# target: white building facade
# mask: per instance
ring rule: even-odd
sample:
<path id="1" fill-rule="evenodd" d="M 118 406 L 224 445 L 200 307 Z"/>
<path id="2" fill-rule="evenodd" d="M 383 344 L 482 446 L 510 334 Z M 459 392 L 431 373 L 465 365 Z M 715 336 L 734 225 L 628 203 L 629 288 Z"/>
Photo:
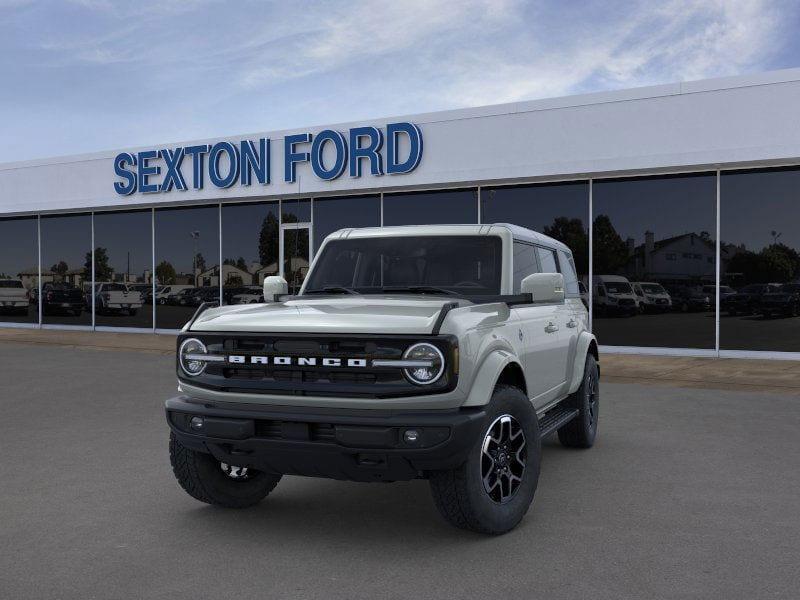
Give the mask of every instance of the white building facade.
<path id="1" fill-rule="evenodd" d="M 172 332 L 190 318 L 197 299 L 219 298 L 225 303 L 250 292 L 269 274 L 283 274 L 296 289 L 323 237 L 338 228 L 406 224 L 510 222 L 544 232 L 571 246 L 592 307 L 596 275 L 620 275 L 660 284 L 674 299 L 696 297 L 710 286 L 755 291 L 751 314 L 728 315 L 720 292 L 665 313 L 621 317 L 592 314 L 592 327 L 607 351 L 788 358 L 800 357 L 800 321 L 788 299 L 786 318 L 764 319 L 758 312 L 757 286 L 778 283 L 789 296 L 800 277 L 800 101 L 800 69 L 755 75 L 239 136 L 0 165 L 0 326 Z M 145 306 L 129 313 L 98 314 L 93 294 L 84 293 L 90 283 L 113 282 L 142 297 Z M 4 292 L 21 284 L 30 305 L 3 304 Z M 184 290 L 181 298 L 158 293 L 166 284 Z M 75 289 L 85 298 L 82 310 L 76 309 Z"/>

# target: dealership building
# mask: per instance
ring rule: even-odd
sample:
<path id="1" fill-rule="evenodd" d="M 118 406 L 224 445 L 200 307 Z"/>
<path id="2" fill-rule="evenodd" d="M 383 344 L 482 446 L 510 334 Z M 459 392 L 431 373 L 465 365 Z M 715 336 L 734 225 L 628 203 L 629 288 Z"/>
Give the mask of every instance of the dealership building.
<path id="1" fill-rule="evenodd" d="M 266 276 L 281 274 L 296 291 L 324 237 L 339 228 L 421 224 L 514 223 L 560 239 L 572 248 L 595 333 L 606 351 L 800 359 L 800 264 L 800 68 L 761 74 L 270 132 L 22 162 L 0 164 L 0 326 L 173 333 L 189 319 L 200 301 L 258 302 L 258 287 Z M 762 315 L 767 304 L 777 310 L 773 317 Z"/>

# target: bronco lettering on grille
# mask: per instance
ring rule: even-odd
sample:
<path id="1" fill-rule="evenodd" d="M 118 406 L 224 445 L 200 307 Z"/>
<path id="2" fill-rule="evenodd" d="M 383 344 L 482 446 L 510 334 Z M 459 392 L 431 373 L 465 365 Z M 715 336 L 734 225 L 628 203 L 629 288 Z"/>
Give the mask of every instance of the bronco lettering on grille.
<path id="1" fill-rule="evenodd" d="M 316 357 L 262 356 L 258 355 L 228 355 L 227 362 L 233 364 L 269 365 L 270 364 L 277 366 L 312 366 L 337 367 L 363 368 L 368 366 L 367 359 L 359 358 L 341 358 L 327 357 L 319 359 Z"/>

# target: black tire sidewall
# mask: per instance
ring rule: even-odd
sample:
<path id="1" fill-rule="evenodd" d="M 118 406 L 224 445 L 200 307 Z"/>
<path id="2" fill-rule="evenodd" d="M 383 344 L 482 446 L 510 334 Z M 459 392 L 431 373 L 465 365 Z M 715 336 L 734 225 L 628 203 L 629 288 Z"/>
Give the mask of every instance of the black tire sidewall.
<path id="1" fill-rule="evenodd" d="M 476 518 L 490 533 L 500 533 L 510 530 L 520 522 L 530 507 L 537 487 L 540 472 L 541 446 L 538 421 L 532 405 L 526 396 L 517 388 L 499 386 L 493 395 L 479 438 L 471 451 L 468 459 L 464 466 L 467 488 Z M 506 414 L 512 415 L 520 424 L 525 436 L 527 453 L 525 469 L 522 482 L 513 496 L 505 503 L 497 503 L 490 498 L 484 489 L 481 472 L 481 458 L 483 441 L 489 426 L 499 417 Z"/>
<path id="2" fill-rule="evenodd" d="M 593 355 L 588 354 L 586 359 L 583 380 L 578 391 L 578 397 L 580 414 L 575 419 L 580 421 L 582 429 L 582 436 L 586 445 L 591 446 L 594 442 L 597 432 L 599 413 L 600 401 L 599 379 L 597 373 L 597 364 Z M 595 400 L 594 421 L 591 420 L 589 408 L 589 392 L 590 377 L 595 379 Z"/>

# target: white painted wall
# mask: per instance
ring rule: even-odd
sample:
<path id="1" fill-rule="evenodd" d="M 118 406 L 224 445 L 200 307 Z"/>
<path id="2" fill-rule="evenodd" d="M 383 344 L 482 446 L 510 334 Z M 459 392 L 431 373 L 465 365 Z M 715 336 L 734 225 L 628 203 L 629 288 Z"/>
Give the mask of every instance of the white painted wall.
<path id="1" fill-rule="evenodd" d="M 800 68 L 751 76 L 720 79 L 427 114 L 381 119 L 349 124 L 227 137 L 229 141 L 267 137 L 272 139 L 272 184 L 224 189 L 214 188 L 206 178 L 206 189 L 121 197 L 114 192 L 113 157 L 122 149 L 95 154 L 0 165 L 0 214 L 203 201 L 213 199 L 313 195 L 501 181 L 694 168 L 800 162 Z M 417 170 L 405 175 L 351 178 L 346 174 L 331 183 L 316 179 L 307 163 L 298 166 L 299 182 L 292 184 L 283 183 L 283 134 L 334 128 L 343 132 L 356 125 L 384 125 L 398 120 L 410 120 L 422 128 L 425 152 Z M 199 140 L 166 144 L 156 148 L 219 141 Z M 184 175 L 190 180 L 191 160 L 184 160 Z"/>

